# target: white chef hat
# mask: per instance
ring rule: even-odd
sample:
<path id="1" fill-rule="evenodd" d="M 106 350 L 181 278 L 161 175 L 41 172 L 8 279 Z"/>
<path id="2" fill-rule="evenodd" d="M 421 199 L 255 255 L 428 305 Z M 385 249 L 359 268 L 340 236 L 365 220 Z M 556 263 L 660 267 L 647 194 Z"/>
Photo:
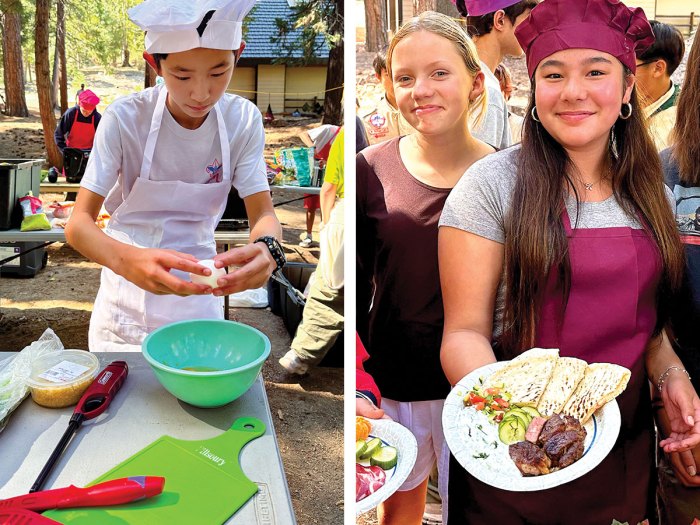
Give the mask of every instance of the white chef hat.
<path id="1" fill-rule="evenodd" d="M 235 50 L 240 47 L 242 35 L 242 20 L 254 5 L 255 0 L 145 0 L 144 2 L 128 10 L 129 18 L 146 33 L 145 39 L 146 51 L 150 53 L 175 53 L 201 47 L 214 49 Z"/>

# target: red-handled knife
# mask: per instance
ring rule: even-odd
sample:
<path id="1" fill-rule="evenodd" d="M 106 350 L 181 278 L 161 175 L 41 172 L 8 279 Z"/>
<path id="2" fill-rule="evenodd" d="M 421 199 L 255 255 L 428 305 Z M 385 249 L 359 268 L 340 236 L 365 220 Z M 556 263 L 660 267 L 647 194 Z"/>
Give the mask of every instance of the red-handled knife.
<path id="1" fill-rule="evenodd" d="M 165 478 L 154 476 L 134 476 L 103 482 L 90 487 L 80 488 L 72 485 L 68 487 L 37 492 L 11 498 L 0 501 L 0 509 L 19 508 L 39 512 L 51 509 L 119 505 L 155 496 L 163 492 Z"/>
<path id="2" fill-rule="evenodd" d="M 84 420 L 89 420 L 99 415 L 105 410 L 121 387 L 128 374 L 128 367 L 125 361 L 114 361 L 99 373 L 85 392 L 78 403 L 70 420 L 68 428 L 57 445 L 29 492 L 32 493 L 40 490 L 54 465 L 63 452 L 72 437 Z"/>

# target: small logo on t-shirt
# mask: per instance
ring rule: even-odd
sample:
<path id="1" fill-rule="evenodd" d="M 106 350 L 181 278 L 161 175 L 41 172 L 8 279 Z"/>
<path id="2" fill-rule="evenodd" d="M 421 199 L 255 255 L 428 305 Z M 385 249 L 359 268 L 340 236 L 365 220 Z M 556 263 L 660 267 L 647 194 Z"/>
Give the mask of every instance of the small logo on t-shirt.
<path id="1" fill-rule="evenodd" d="M 369 118 L 369 124 L 375 128 L 381 128 L 385 126 L 386 122 L 386 118 L 382 115 L 378 113 L 373 113 Z"/>
<path id="2" fill-rule="evenodd" d="M 214 162 L 206 167 L 206 171 L 208 176 L 207 184 L 210 183 L 217 183 L 222 181 L 222 166 L 218 159 L 215 159 Z"/>

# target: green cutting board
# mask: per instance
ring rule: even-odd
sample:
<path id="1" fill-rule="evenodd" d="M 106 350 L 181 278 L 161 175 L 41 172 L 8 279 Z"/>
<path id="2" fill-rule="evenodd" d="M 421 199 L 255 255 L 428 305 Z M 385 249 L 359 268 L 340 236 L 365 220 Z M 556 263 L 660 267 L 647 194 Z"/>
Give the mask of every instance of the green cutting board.
<path id="1" fill-rule="evenodd" d="M 250 481 L 241 470 L 238 459 L 241 450 L 247 443 L 264 434 L 266 426 L 257 418 L 239 418 L 232 424 L 231 428 L 219 436 L 202 441 L 185 441 L 163 436 L 94 481 L 90 485 L 109 480 L 132 476 L 165 476 L 165 489 L 159 496 L 120 506 L 47 511 L 44 515 L 64 524 L 77 525 L 176 525 L 180 524 L 215 525 L 223 524 L 257 492 L 257 485 Z"/>

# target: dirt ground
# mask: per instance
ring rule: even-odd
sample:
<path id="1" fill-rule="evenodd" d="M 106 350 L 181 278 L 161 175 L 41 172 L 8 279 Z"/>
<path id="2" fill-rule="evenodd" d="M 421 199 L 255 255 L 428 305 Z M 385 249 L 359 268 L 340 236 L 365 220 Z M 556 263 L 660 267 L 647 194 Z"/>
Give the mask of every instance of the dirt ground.
<path id="1" fill-rule="evenodd" d="M 272 344 L 272 352 L 263 369 L 267 393 L 296 517 L 300 525 L 334 524 L 343 522 L 343 370 L 339 368 L 318 368 L 305 377 L 290 376 L 276 362 L 288 350 L 291 339 L 284 326 L 283 320 L 266 309 L 230 308 L 230 318 L 252 325 L 267 334 Z M 0 277 L 0 347 L 5 350 L 19 350 L 38 338 L 47 327 L 51 327 L 61 339 L 66 348 L 87 349 L 87 332 L 92 305 L 99 285 L 100 266 L 87 260 L 66 243 L 55 243 L 48 248 L 48 265 L 33 278 Z M 36 100 L 30 86 L 28 101 L 32 115 L 24 120 L 0 116 L 0 158 L 45 158 L 41 127 Z M 289 261 L 316 263 L 319 254 L 317 244 L 308 249 L 299 247 L 300 236 L 305 230 L 305 213 L 301 200 L 275 207 L 284 230 L 283 245 Z M 319 125 L 318 120 L 294 120 L 294 125 L 278 120 L 273 127 L 266 128 L 266 156 L 281 147 L 303 145 L 297 136 L 302 130 Z M 98 85 L 103 99 L 112 100 L 129 85 L 138 86 L 143 73 L 128 70 L 107 76 L 95 70 L 86 74 L 86 87 Z M 301 197 L 296 193 L 273 191 L 273 202 L 278 203 Z M 41 195 L 46 202 L 63 199 L 63 195 Z M 316 240 L 320 213 L 314 227 Z"/>

